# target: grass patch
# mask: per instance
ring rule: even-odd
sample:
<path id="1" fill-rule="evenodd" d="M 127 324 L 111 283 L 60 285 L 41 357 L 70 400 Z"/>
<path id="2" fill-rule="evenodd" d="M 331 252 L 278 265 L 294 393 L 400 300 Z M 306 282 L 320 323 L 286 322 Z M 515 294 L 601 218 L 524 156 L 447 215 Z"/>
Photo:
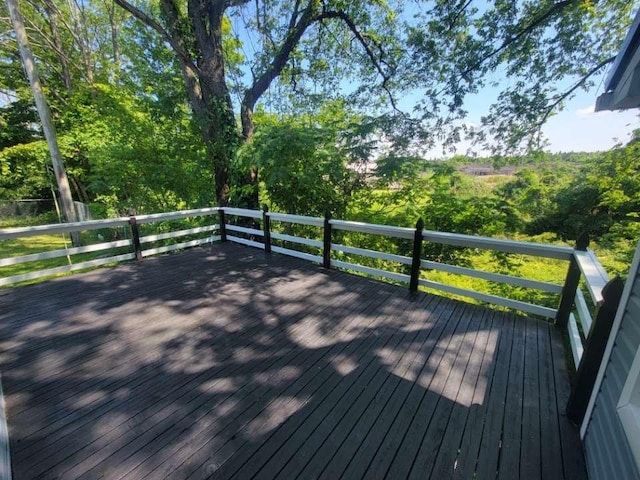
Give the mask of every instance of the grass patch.
<path id="1" fill-rule="evenodd" d="M 72 246 L 69 234 L 57 234 L 53 235 L 39 235 L 30 237 L 18 238 L 0 241 L 0 258 L 9 258 L 71 248 Z M 37 271 L 73 264 L 128 252 L 126 248 L 72 255 L 69 259 L 66 255 L 56 258 L 29 262 L 8 266 L 0 267 L 0 278 L 5 278 Z M 52 224 L 58 223 L 58 219 L 55 213 L 51 212 L 33 217 L 21 218 L 0 218 L 0 228 L 13 228 Z M 89 245 L 105 241 L 102 234 L 90 231 L 81 233 L 82 245 Z M 8 285 L 0 288 L 7 288 L 40 282 L 52 278 L 69 275 L 77 272 L 68 272 Z"/>
<path id="2" fill-rule="evenodd" d="M 0 242 L 0 258 L 7 258 L 40 253 L 68 248 L 72 247 L 70 239 L 61 235 L 41 235 L 30 237 L 7 240 Z M 65 266 L 129 252 L 127 248 L 109 250 L 73 255 L 69 257 L 63 256 L 57 258 L 41 260 L 0 267 L 0 278 L 4 278 L 52 268 Z M 62 273 L 5 286 L 4 288 L 36 283 L 52 278 L 69 275 L 77 272 Z"/>
<path id="3" fill-rule="evenodd" d="M 59 223 L 59 219 L 55 212 L 48 212 L 46 213 L 31 217 L 0 217 L 0 229 L 9 228 L 13 228 L 31 226 L 51 224 Z"/>

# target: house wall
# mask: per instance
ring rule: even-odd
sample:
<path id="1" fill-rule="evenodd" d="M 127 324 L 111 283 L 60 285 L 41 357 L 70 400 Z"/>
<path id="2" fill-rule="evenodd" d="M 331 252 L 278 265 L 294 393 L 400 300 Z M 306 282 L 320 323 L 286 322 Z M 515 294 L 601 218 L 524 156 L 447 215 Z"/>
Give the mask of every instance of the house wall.
<path id="1" fill-rule="evenodd" d="M 616 408 L 629 371 L 640 342 L 640 275 L 636 267 L 635 272 L 630 272 L 634 279 L 628 300 L 604 375 L 584 437 L 584 443 L 586 458 L 590 480 L 640 480 L 640 474 L 637 469 L 635 460 L 632 454 Z"/>

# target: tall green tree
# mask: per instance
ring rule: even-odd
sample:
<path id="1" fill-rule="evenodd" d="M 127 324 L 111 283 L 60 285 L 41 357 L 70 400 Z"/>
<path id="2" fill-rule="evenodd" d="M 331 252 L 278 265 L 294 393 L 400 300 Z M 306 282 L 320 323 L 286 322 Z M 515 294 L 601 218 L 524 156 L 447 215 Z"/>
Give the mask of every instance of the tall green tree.
<path id="1" fill-rule="evenodd" d="M 215 172 L 216 196 L 221 205 L 229 201 L 230 163 L 238 144 L 251 139 L 254 131 L 253 114 L 256 105 L 274 83 L 278 86 L 276 102 L 287 98 L 292 106 L 310 105 L 318 93 L 338 92 L 366 110 L 379 113 L 380 124 L 390 138 L 406 148 L 413 140 L 427 146 L 439 141 L 452 145 L 470 131 L 460 120 L 466 115 L 465 99 L 491 84 L 497 75 L 511 78 L 474 138 L 511 150 L 540 145 L 540 128 L 579 88 L 586 88 L 611 60 L 630 21 L 631 2 L 620 0 L 506 1 L 478 2 L 471 0 L 345 2 L 341 0 L 161 0 L 148 2 L 114 1 L 156 32 L 172 48 L 178 60 L 189 98 Z M 398 97 L 412 93 L 421 95 L 413 115 L 401 112 Z M 242 30 L 225 34 L 226 18 Z M 258 202 L 256 187 L 247 200 L 252 207 Z M 249 182 L 255 186 L 256 168 L 250 169 Z M 234 104 L 239 109 L 239 125 L 234 112 Z"/>
<path id="2" fill-rule="evenodd" d="M 154 211 L 205 205 L 215 202 L 211 185 L 213 178 L 210 168 L 203 168 L 205 156 L 189 109 L 184 85 L 175 55 L 160 38 L 136 24 L 126 12 L 109 0 L 82 1 L 78 0 L 21 1 L 33 52 L 39 65 L 43 88 L 49 99 L 61 151 L 74 197 L 86 203 L 97 203 L 99 212 L 112 215 L 123 214 L 132 206 L 139 211 Z M 0 3 L 0 23 L 4 28 L 0 32 L 0 70 L 10 75 L 0 75 L 0 98 L 10 101 L 0 109 L 0 197 L 13 199 L 31 196 L 48 196 L 52 177 L 50 165 L 35 112 L 31 93 L 23 73 L 16 42 L 5 19 L 6 6 Z"/>
<path id="3" fill-rule="evenodd" d="M 362 129 L 362 118 L 348 111 L 341 102 L 327 103 L 317 114 L 294 115 L 282 118 L 259 110 L 256 115 L 256 131 L 253 140 L 241 147 L 237 160 L 240 165 L 257 166 L 266 191 L 266 198 L 274 209 L 289 213 L 316 216 L 322 216 L 328 211 L 339 217 L 344 215 L 352 193 L 363 187 L 363 177 L 358 168 L 363 159 L 370 155 L 366 128 Z"/>
<path id="4" fill-rule="evenodd" d="M 60 201 L 64 218 L 68 222 L 75 222 L 76 214 L 66 171 L 59 147 L 55 127 L 52 121 L 50 108 L 42 88 L 39 75 L 29 43 L 23 19 L 19 9 L 18 0 L 6 0 L 21 56 L 23 65 L 29 81 L 48 147 L 56 180 L 60 194 Z M 74 245 L 79 246 L 79 237 L 78 232 L 72 232 L 71 236 Z"/>

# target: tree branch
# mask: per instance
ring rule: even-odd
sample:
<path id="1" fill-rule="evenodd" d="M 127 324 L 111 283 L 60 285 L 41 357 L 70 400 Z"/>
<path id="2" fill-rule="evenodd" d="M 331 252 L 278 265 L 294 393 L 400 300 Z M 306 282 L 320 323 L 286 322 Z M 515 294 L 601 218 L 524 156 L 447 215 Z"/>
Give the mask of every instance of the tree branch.
<path id="1" fill-rule="evenodd" d="M 137 19 L 160 34 L 163 39 L 168 43 L 183 62 L 195 71 L 198 71 L 198 68 L 189 56 L 185 48 L 177 41 L 156 21 L 144 12 L 131 4 L 125 0 L 114 0 L 116 4 L 127 11 Z"/>
<path id="2" fill-rule="evenodd" d="M 344 11 L 326 11 L 320 16 L 323 18 L 336 18 L 342 20 L 353 34 L 364 49 L 368 57 L 383 80 L 382 87 L 384 89 L 388 96 L 393 109 L 398 112 L 401 112 L 397 107 L 394 97 L 388 87 L 388 83 L 391 78 L 391 75 L 387 74 L 382 67 L 383 61 L 379 61 L 367 42 L 363 34 L 358 29 L 355 23 Z M 378 47 L 382 53 L 382 49 L 379 44 Z"/>
<path id="3" fill-rule="evenodd" d="M 281 73 L 289 59 L 291 54 L 299 42 L 306 29 L 315 21 L 320 19 L 314 8 L 314 2 L 309 2 L 302 15 L 293 28 L 289 30 L 283 42 L 266 70 L 256 78 L 252 85 L 246 92 L 242 103 L 243 107 L 252 110 L 260 96 L 266 91 L 272 81 Z"/>
<path id="4" fill-rule="evenodd" d="M 453 30 L 454 27 L 462 14 L 463 14 L 473 1 L 474 0 L 467 0 L 462 6 L 456 13 L 454 17 L 451 21 L 449 25 L 449 31 Z"/>
<path id="5" fill-rule="evenodd" d="M 500 46 L 486 54 L 472 66 L 464 70 L 460 76 L 461 79 L 465 77 L 474 70 L 481 66 L 485 61 L 499 53 L 529 33 L 534 29 L 542 24 L 556 13 L 562 10 L 572 4 L 581 0 L 564 0 L 556 3 L 542 15 L 534 20 L 515 35 L 511 36 L 504 40 Z"/>
<path id="6" fill-rule="evenodd" d="M 249 3 L 252 0 L 226 0 L 224 4 L 224 8 L 226 9 L 226 8 L 242 6 Z"/>
<path id="7" fill-rule="evenodd" d="M 294 6 L 293 12 L 290 18 L 289 27 L 288 27 L 290 31 L 294 28 L 298 18 L 300 4 L 300 0 L 296 0 Z"/>
<path id="8" fill-rule="evenodd" d="M 290 28 L 284 40 L 266 70 L 254 80 L 253 84 L 245 93 L 242 103 L 243 130 L 246 136 L 251 127 L 249 118 L 256 102 L 267 89 L 273 80 L 281 73 L 302 36 L 310 25 L 325 19 L 337 19 L 342 20 L 360 43 L 379 74 L 383 78 L 382 87 L 388 95 L 393 109 L 401 113 L 387 84 L 392 77 L 382 67 L 383 62 L 378 59 L 363 35 L 358 29 L 354 21 L 344 11 L 316 11 L 316 2 L 310 1 L 303 11 L 297 22 L 295 18 L 300 14 L 296 4 L 289 24 Z M 382 54 L 382 46 L 378 46 Z"/>
<path id="9" fill-rule="evenodd" d="M 534 20 L 516 34 L 507 38 L 496 48 L 485 54 L 471 66 L 462 71 L 457 77 L 456 83 L 462 79 L 468 79 L 468 75 L 480 67 L 486 61 L 504 50 L 510 45 L 517 41 L 545 22 L 555 14 L 561 11 L 565 8 L 581 0 L 564 0 L 556 3 L 543 14 Z M 441 96 L 448 87 L 444 87 L 436 93 L 436 96 Z"/>
<path id="10" fill-rule="evenodd" d="M 546 107 L 546 111 L 541 120 L 537 125 L 536 129 L 541 128 L 543 124 L 547 121 L 552 112 L 566 99 L 579 88 L 584 85 L 587 80 L 605 66 L 615 61 L 615 55 L 604 60 L 590 70 L 577 82 L 570 88 L 558 96 L 551 104 Z"/>
<path id="11" fill-rule="evenodd" d="M 274 40 L 270 30 L 266 26 L 266 21 L 261 21 L 260 12 L 260 5 L 259 0 L 255 0 L 255 5 L 256 27 L 258 33 L 264 37 L 269 44 L 271 48 L 275 48 L 276 44 Z M 288 31 L 292 31 L 295 27 L 296 21 L 297 21 L 298 1 L 297 1 L 292 14 L 290 18 L 289 23 Z M 265 2 L 262 2 L 262 7 L 263 15 L 266 20 L 267 12 Z"/>

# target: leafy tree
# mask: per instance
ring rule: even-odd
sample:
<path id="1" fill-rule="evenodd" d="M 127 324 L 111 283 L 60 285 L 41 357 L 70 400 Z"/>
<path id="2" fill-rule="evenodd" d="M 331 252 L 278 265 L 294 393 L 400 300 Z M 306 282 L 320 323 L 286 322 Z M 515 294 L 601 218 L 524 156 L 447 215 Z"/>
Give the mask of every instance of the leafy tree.
<path id="1" fill-rule="evenodd" d="M 41 138 L 41 134 L 35 126 L 37 121 L 37 114 L 32 103 L 25 100 L 18 100 L 0 108 L 0 150 L 12 146 L 31 142 Z"/>
<path id="2" fill-rule="evenodd" d="M 515 179 L 499 187 L 496 193 L 505 200 L 523 216 L 526 233 L 535 235 L 545 232 L 553 232 L 566 240 L 574 240 L 585 231 L 595 238 L 600 238 L 612 229 L 624 236 L 625 225 L 637 222 L 637 214 L 640 210 L 640 171 L 638 143 L 632 140 L 627 146 L 621 146 L 610 151 L 592 154 L 574 153 L 551 155 L 542 163 L 533 168 L 526 168 L 516 173 Z"/>
<path id="3" fill-rule="evenodd" d="M 202 166 L 203 150 L 192 140 L 196 135 L 187 110 L 182 110 L 182 117 L 174 112 L 171 122 L 157 123 L 158 113 L 147 104 L 146 100 L 130 94 L 121 88 L 95 83 L 90 89 L 78 90 L 67 100 L 67 108 L 58 121 L 64 128 L 59 135 L 60 148 L 75 197 L 86 203 L 100 202 L 105 214 L 115 215 L 125 213 L 131 206 L 141 212 L 176 209 L 213 203 L 213 195 L 208 186 L 211 181 L 210 172 Z M 0 198 L 18 198 L 22 196 L 47 195 L 50 179 L 45 166 L 49 162 L 44 142 L 37 140 L 3 149 L 0 153 L 0 164 L 3 174 L 0 180 Z"/>
<path id="4" fill-rule="evenodd" d="M 257 128 L 253 141 L 242 148 L 238 157 L 240 162 L 259 167 L 261 181 L 264 185 L 273 208 L 289 213 L 322 216 L 327 211 L 336 216 L 343 216 L 353 191 L 362 185 L 361 178 L 354 166 L 362 160 L 360 155 L 367 153 L 366 146 L 359 145 L 358 138 L 361 132 L 358 118 L 351 118 L 340 103 L 327 106 L 318 115 L 304 115 L 280 119 L 260 112 L 256 117 Z"/>
<path id="5" fill-rule="evenodd" d="M 42 140 L 25 144 L 19 144 L 3 149 L 0 153 L 0 199 L 18 200 L 25 198 L 49 198 L 52 184 L 52 176 L 47 169 L 45 161 L 48 157 L 47 144 Z"/>
<path id="6" fill-rule="evenodd" d="M 96 0 L 89 2 L 47 0 L 42 2 L 23 2 L 24 11 L 45 89 L 50 98 L 62 152 L 75 198 L 85 202 L 100 202 L 105 213 L 118 214 L 133 206 L 140 211 L 179 208 L 213 203 L 211 170 L 203 167 L 204 156 L 187 102 L 185 90 L 175 56 L 162 40 L 123 18 L 129 16 L 110 0 Z M 0 196 L 7 198 L 49 194 L 50 178 L 46 166 L 50 162 L 41 144 L 39 131 L 31 121 L 27 107 L 33 102 L 25 83 L 15 44 L 9 35 L 1 34 L 0 39 L 0 65 L 16 75 L 9 78 L 0 77 L 0 89 L 13 101 L 0 111 L 0 123 L 8 122 L 6 128 L 0 128 L 0 164 L 4 174 L 0 179 Z"/>
<path id="7" fill-rule="evenodd" d="M 323 95 L 348 97 L 353 104 L 380 114 L 378 126 L 399 146 L 407 149 L 412 139 L 431 146 L 438 139 L 450 146 L 470 131 L 460 120 L 466 116 L 465 99 L 491 83 L 496 74 L 512 79 L 483 123 L 484 129 L 476 134 L 479 140 L 493 140 L 510 150 L 540 145 L 540 127 L 577 89 L 589 86 L 595 76 L 611 61 L 630 20 L 631 3 L 620 0 L 589 2 L 584 0 L 484 2 L 439 0 L 433 3 L 389 1 L 363 3 L 334 0 L 303 0 L 292 2 L 277 0 L 212 0 L 192 1 L 164 0 L 143 4 L 124 0 L 114 1 L 159 34 L 172 48 L 179 62 L 190 102 L 215 172 L 217 201 L 225 205 L 229 199 L 229 169 L 236 147 L 254 133 L 253 111 L 273 83 L 278 92 L 266 100 L 278 106 L 285 101 L 292 109 L 307 108 Z M 423 94 L 413 116 L 399 112 L 398 97 L 414 92 Z M 252 167 L 248 179 L 250 196 L 244 200 L 250 207 L 257 204 L 257 171 Z M 241 128 L 237 126 L 232 95 L 237 95 Z M 228 29 L 227 19 L 240 30 Z M 342 87 L 351 80 L 352 88 Z"/>

